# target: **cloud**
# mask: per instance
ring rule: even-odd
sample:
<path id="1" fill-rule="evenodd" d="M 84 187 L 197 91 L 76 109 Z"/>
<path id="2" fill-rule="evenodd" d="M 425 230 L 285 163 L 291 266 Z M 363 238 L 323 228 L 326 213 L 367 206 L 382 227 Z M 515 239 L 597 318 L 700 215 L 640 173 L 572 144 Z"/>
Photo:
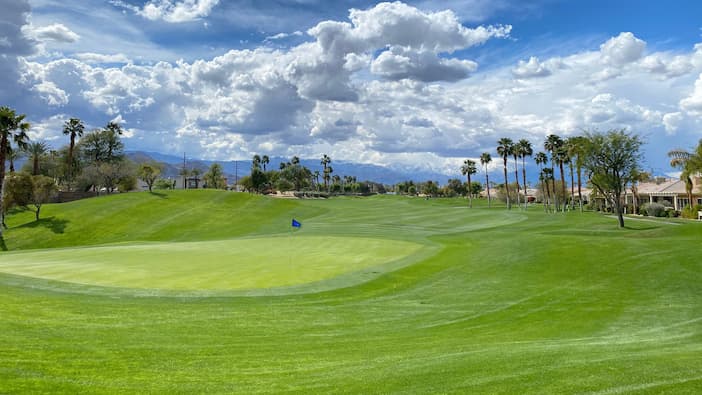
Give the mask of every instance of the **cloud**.
<path id="1" fill-rule="evenodd" d="M 685 98 L 680 101 L 680 107 L 684 110 L 696 115 L 702 114 L 702 73 L 701 73 L 695 83 L 693 92 L 689 96 Z"/>
<path id="2" fill-rule="evenodd" d="M 469 60 L 449 59 L 438 58 L 435 53 L 424 51 L 416 51 L 408 50 L 403 47 L 392 47 L 387 51 L 382 53 L 371 63 L 371 72 L 391 80 L 410 78 L 425 82 L 444 81 L 455 81 L 467 78 L 470 73 L 474 72 L 477 68 L 477 63 Z"/>
<path id="3" fill-rule="evenodd" d="M 80 36 L 61 23 L 57 23 L 46 26 L 36 27 L 32 27 L 28 29 L 28 34 L 40 41 L 51 41 L 63 43 L 73 43 L 79 40 Z"/>
<path id="4" fill-rule="evenodd" d="M 18 57 L 32 55 L 36 50 L 36 42 L 23 33 L 22 27 L 26 25 L 30 9 L 28 1 L 24 0 L 13 1 L 3 5 L 0 15 L 0 95 L 6 103 L 16 100 L 23 96 L 21 87 L 18 82 L 21 78 L 19 71 L 19 64 Z"/>
<path id="5" fill-rule="evenodd" d="M 180 23 L 193 21 L 208 16 L 213 8 L 219 3 L 219 0 L 185 0 L 181 1 L 169 0 L 151 0 L 137 13 L 150 20 L 162 20 L 171 23 Z"/>
<path id="6" fill-rule="evenodd" d="M 537 57 L 532 56 L 528 61 L 520 60 L 517 66 L 512 69 L 512 73 L 516 78 L 523 79 L 543 77 L 551 75 L 554 71 L 563 67 L 562 61 L 558 58 L 552 59 L 546 62 L 540 62 Z"/>
<path id="7" fill-rule="evenodd" d="M 264 40 L 265 41 L 269 41 L 286 39 L 287 38 L 296 36 L 299 37 L 304 35 L 304 33 L 298 30 L 291 33 L 279 33 L 271 36 L 267 36 Z"/>
<path id="8" fill-rule="evenodd" d="M 619 35 L 610 39 L 600 46 L 600 50 L 603 62 L 613 66 L 622 66 L 634 62 L 643 56 L 643 54 L 646 48 L 646 43 L 634 36 L 634 34 L 630 32 L 624 32 Z"/>
<path id="9" fill-rule="evenodd" d="M 86 63 L 91 64 L 121 63 L 127 63 L 131 61 L 123 54 L 110 54 L 112 55 L 94 53 L 90 52 L 84 53 L 78 53 L 72 56 Z"/>

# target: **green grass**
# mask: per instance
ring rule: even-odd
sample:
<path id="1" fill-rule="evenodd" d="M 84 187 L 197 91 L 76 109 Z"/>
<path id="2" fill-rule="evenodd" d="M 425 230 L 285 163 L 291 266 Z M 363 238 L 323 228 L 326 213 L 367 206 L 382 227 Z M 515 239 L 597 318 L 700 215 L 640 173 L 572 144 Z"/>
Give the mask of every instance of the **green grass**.
<path id="1" fill-rule="evenodd" d="M 46 220 L 35 224 L 29 211 L 11 214 L 4 242 L 10 251 L 0 255 L 0 392 L 201 393 L 597 393 L 699 393 L 702 389 L 702 224 L 628 220 L 626 229 L 616 229 L 616 220 L 592 213 L 544 214 L 540 207 L 508 212 L 502 208 L 466 208 L 464 199 L 429 200 L 393 197 L 292 201 L 213 191 L 180 191 L 161 195 L 126 194 L 45 207 Z M 204 256 L 177 260 L 169 282 L 158 276 L 169 262 L 154 247 L 200 250 Z M 228 277 L 227 254 L 249 256 L 241 261 L 240 278 Z M 291 238 L 302 243 L 292 265 L 286 265 L 280 251 L 289 250 Z M 313 273 L 326 264 L 321 273 L 305 280 L 301 266 L 308 262 Z M 290 218 L 301 220 L 303 228 L 290 237 Z M 149 274 L 131 279 L 134 270 Z M 138 252 L 160 256 L 141 259 Z"/>

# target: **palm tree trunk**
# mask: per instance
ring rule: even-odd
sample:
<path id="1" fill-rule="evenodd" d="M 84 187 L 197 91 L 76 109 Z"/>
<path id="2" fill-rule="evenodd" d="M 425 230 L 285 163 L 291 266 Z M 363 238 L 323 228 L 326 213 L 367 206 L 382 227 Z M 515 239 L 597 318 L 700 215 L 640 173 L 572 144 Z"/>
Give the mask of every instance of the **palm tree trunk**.
<path id="1" fill-rule="evenodd" d="M 507 158 L 505 155 L 504 160 L 504 164 L 503 168 L 505 183 L 506 198 L 507 204 L 507 209 L 511 211 L 511 203 L 509 194 L 509 190 L 507 172 Z"/>
<path id="2" fill-rule="evenodd" d="M 7 228 L 6 227 L 4 219 L 4 201 L 3 201 L 5 185 L 4 178 L 5 180 L 5 165 L 6 153 L 8 141 L 7 135 L 3 132 L 0 141 L 0 239 L 2 239 L 3 231 L 3 227 Z"/>
<path id="3" fill-rule="evenodd" d="M 575 204 L 574 195 L 575 197 L 574 188 L 574 174 L 572 160 L 569 164 L 569 168 L 571 181 L 571 209 L 574 210 L 575 208 Z"/>
<path id="4" fill-rule="evenodd" d="M 579 165 L 577 168 L 578 192 L 579 200 L 580 211 L 583 212 L 583 203 L 581 187 L 582 183 L 581 182 L 581 168 Z"/>
<path id="5" fill-rule="evenodd" d="M 471 180 L 470 173 L 467 174 L 468 187 L 469 205 L 470 208 L 472 208 L 472 197 Z"/>
<path id="6" fill-rule="evenodd" d="M 490 209 L 491 205 L 491 200 L 489 182 L 489 177 L 487 171 L 487 163 L 485 167 L 486 185 L 488 201 L 488 206 Z"/>
<path id="7" fill-rule="evenodd" d="M 564 174 L 563 162 L 559 160 L 559 167 L 561 178 L 562 186 L 561 184 L 562 189 L 562 193 L 564 197 L 567 195 Z M 567 206 L 567 200 L 565 200 L 563 206 L 564 213 Z"/>
<path id="8" fill-rule="evenodd" d="M 525 211 L 527 208 L 528 199 L 527 196 L 527 188 L 526 177 L 525 160 L 525 156 L 522 156 L 522 169 L 523 181 L 525 196 L 525 207 L 524 205 Z"/>
<path id="9" fill-rule="evenodd" d="M 517 156 L 514 156 L 515 170 L 514 168 L 515 177 L 517 202 L 517 206 L 520 207 L 521 203 L 520 202 L 520 188 L 518 174 L 518 167 Z"/>
<path id="10" fill-rule="evenodd" d="M 551 179 L 553 194 L 553 211 L 557 211 L 559 206 L 558 197 L 556 193 L 555 192 L 556 187 L 555 182 L 555 172 L 554 161 L 552 158 L 551 163 L 551 173 L 552 179 Z M 551 211 L 551 199 L 549 199 L 549 211 Z"/>

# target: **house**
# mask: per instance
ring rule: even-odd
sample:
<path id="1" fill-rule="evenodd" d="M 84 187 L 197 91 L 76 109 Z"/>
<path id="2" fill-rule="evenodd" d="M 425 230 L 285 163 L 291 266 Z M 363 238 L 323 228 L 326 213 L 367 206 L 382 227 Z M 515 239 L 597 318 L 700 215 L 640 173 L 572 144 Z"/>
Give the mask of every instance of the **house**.
<path id="1" fill-rule="evenodd" d="M 684 180 L 659 177 L 652 181 L 638 184 L 637 188 L 639 200 L 639 204 L 647 203 L 663 203 L 664 201 L 670 203 L 674 209 L 678 211 L 691 204 L 690 203 Z M 693 177 L 692 205 L 702 204 L 702 192 L 699 187 L 702 186 L 702 177 Z M 626 204 L 633 203 L 633 194 L 631 189 L 627 189 L 625 198 Z"/>

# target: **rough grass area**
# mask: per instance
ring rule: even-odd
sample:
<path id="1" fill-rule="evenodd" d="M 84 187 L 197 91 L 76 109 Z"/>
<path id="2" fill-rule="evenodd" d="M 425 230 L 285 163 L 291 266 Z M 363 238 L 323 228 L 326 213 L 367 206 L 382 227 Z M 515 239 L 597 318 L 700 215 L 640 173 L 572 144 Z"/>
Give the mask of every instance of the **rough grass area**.
<path id="1" fill-rule="evenodd" d="M 662 222 L 626 221 L 627 229 L 616 229 L 616 220 L 592 213 L 545 214 L 539 206 L 509 212 L 501 207 L 486 208 L 479 202 L 470 210 L 461 199 L 431 200 L 392 197 L 291 201 L 223 192 L 186 191 L 152 195 L 142 192 L 45 207 L 48 222 L 33 223 L 31 213 L 11 214 L 5 242 L 10 252 L 0 253 L 0 366 L 0 393 L 57 391 L 111 393 L 159 392 L 188 393 L 593 393 L 702 393 L 702 224 L 690 222 L 674 225 Z M 237 296 L 136 291 L 134 283 L 122 289 L 18 275 L 18 265 L 9 270 L 11 258 L 34 253 L 69 257 L 88 246 L 136 248 L 152 242 L 182 246 L 195 242 L 235 243 L 289 237 L 291 217 L 301 220 L 310 258 L 324 250 L 323 238 L 361 241 L 360 246 L 343 250 L 344 260 L 373 253 L 373 243 L 407 243 L 420 248 L 395 264 L 376 264 L 321 281 L 324 287 L 302 285 L 287 294 Z M 194 258 L 179 283 L 209 263 Z M 283 264 L 278 270 L 287 277 L 295 271 Z M 320 259 L 336 266 L 341 256 Z M 100 273 L 108 279 L 110 264 Z"/>

